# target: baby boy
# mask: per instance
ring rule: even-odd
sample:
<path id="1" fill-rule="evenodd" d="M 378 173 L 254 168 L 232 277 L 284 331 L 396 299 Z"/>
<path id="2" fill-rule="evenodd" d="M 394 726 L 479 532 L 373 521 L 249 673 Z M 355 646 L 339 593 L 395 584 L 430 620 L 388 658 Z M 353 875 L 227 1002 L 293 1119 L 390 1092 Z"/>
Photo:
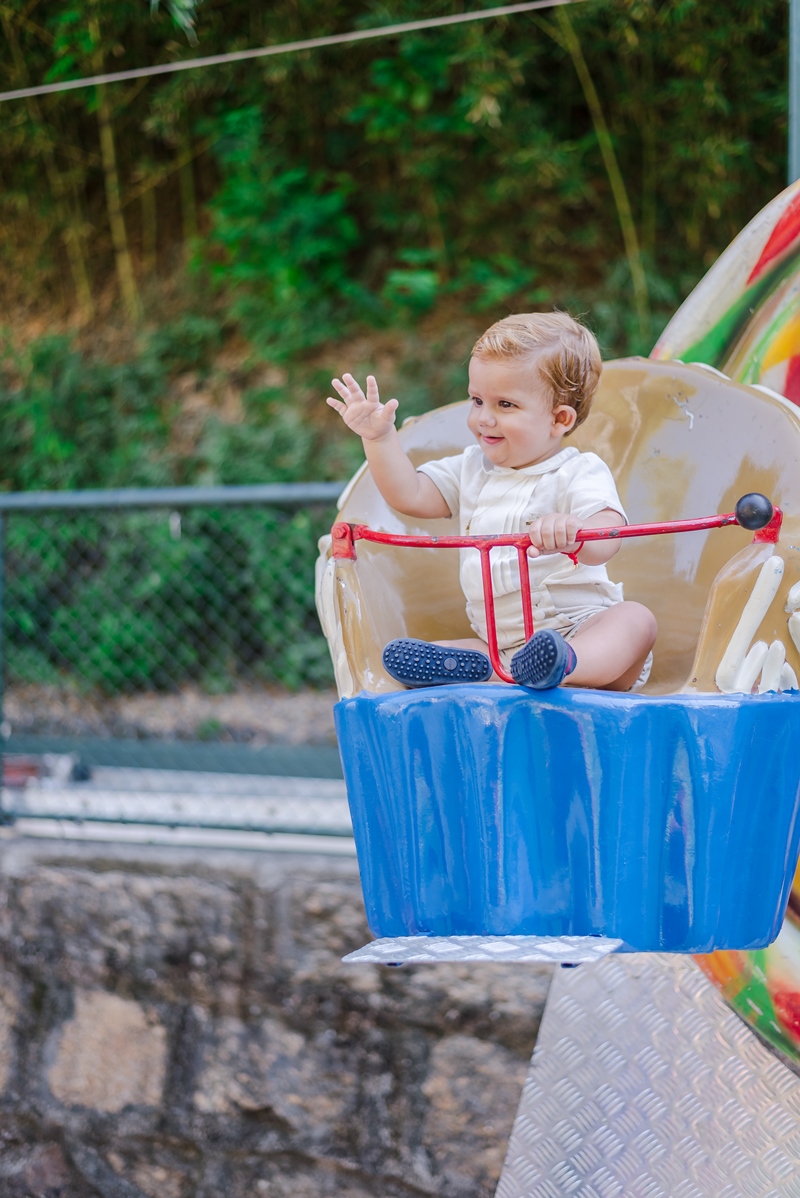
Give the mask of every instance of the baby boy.
<path id="1" fill-rule="evenodd" d="M 562 312 L 512 315 L 489 327 L 473 347 L 469 370 L 469 428 L 477 442 L 462 453 L 414 467 L 403 450 L 395 429 L 397 399 L 381 404 L 376 380 L 369 375 L 365 394 L 351 374 L 332 381 L 340 398 L 326 400 L 362 439 L 372 477 L 385 500 L 400 513 L 420 518 L 457 517 L 462 535 L 529 533 L 531 540 L 528 561 L 536 632 L 525 642 L 517 552 L 513 547 L 494 549 L 491 559 L 500 658 L 517 683 L 539 689 L 565 684 L 619 690 L 639 689 L 648 678 L 656 632 L 655 618 L 646 606 L 624 600 L 621 585 L 610 582 L 605 565 L 619 547 L 618 539 L 577 544 L 577 530 L 625 525 L 626 519 L 610 470 L 598 456 L 565 443 L 570 433 L 587 418 L 602 368 L 597 342 L 588 329 Z M 491 679 L 479 554 L 473 549 L 461 550 L 460 580 L 475 638 L 429 643 L 404 637 L 387 644 L 383 657 L 387 671 L 408 687 Z"/>

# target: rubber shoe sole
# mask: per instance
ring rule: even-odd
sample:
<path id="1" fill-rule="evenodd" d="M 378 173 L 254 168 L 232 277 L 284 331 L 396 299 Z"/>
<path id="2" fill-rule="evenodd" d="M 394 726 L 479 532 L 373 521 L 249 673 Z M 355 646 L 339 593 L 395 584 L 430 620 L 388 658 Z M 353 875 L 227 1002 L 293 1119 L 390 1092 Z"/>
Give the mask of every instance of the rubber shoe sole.
<path id="1" fill-rule="evenodd" d="M 551 630 L 542 630 L 534 635 L 513 657 L 510 664 L 511 675 L 518 684 L 535 689 L 548 689 L 557 687 L 575 667 L 575 654 L 571 647 L 560 634 Z"/>
<path id="2" fill-rule="evenodd" d="M 383 664 L 389 675 L 410 688 L 418 688 L 456 683 L 488 681 L 492 673 L 491 663 L 486 655 L 476 650 L 448 648 L 420 640 L 409 638 L 399 638 L 388 643 L 383 651 Z"/>

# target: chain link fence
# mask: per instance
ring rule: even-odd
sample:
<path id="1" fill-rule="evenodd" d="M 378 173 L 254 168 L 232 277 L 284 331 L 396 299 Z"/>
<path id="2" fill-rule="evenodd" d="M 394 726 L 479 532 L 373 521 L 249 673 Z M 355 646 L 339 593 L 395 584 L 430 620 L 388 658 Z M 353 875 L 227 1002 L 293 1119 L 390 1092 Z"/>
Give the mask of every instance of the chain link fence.
<path id="1" fill-rule="evenodd" d="M 313 690 L 333 686 L 330 658 L 314 605 L 314 568 L 318 538 L 330 529 L 341 484 L 288 484 L 282 485 L 0 496 L 2 528 L 2 579 L 3 729 L 6 755 L 68 753 L 88 769 L 110 767 L 177 769 L 258 775 L 339 776 L 337 750 L 332 740 L 314 745 Z M 264 733 L 262 715 L 266 701 L 284 720 Z M 289 692 L 308 697 L 297 708 Z M 228 722 L 224 712 L 235 709 L 238 718 Z M 330 708 L 330 694 L 320 698 Z"/>

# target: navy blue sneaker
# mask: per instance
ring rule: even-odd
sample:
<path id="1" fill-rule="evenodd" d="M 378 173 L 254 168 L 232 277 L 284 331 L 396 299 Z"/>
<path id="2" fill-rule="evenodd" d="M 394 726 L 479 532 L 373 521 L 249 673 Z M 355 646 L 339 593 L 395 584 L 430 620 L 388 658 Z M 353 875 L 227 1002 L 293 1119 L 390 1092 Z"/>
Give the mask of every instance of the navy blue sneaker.
<path id="1" fill-rule="evenodd" d="M 512 657 L 510 665 L 511 675 L 518 684 L 537 689 L 546 689 L 558 686 L 575 668 L 577 659 L 574 650 L 558 632 L 546 629 L 538 632 Z"/>
<path id="2" fill-rule="evenodd" d="M 480 651 L 446 647 L 413 638 L 398 638 L 388 643 L 383 651 L 383 664 L 389 675 L 411 689 L 455 683 L 487 681 L 491 676 L 492 668 L 489 658 Z"/>

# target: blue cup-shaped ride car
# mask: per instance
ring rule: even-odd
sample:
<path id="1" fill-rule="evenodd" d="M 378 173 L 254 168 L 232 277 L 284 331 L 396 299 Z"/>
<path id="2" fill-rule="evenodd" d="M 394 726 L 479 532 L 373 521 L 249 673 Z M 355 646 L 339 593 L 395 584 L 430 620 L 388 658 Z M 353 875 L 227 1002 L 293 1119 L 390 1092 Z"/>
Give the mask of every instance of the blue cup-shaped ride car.
<path id="1" fill-rule="evenodd" d="M 469 636 L 454 549 L 380 544 L 364 539 L 322 548 L 317 596 L 341 694 L 336 720 L 369 924 L 379 938 L 596 938 L 627 950 L 693 952 L 767 945 L 780 929 L 800 846 L 800 693 L 800 411 L 779 396 L 729 380 L 700 366 L 633 359 L 607 364 L 591 415 L 571 438 L 579 449 L 598 451 L 611 468 L 631 521 L 656 524 L 731 510 L 745 492 L 764 492 L 784 514 L 754 534 L 738 526 L 627 540 L 611 564 L 611 575 L 657 615 L 659 631 L 651 677 L 640 694 L 563 687 L 541 693 L 506 684 L 454 685 L 406 692 L 384 672 L 380 653 L 388 640 L 405 635 L 431 640 Z M 456 521 L 406 519 L 385 505 L 366 471 L 360 472 L 342 498 L 339 522 L 398 535 L 449 537 Z M 466 425 L 467 404 L 455 404 L 404 425 L 403 445 L 415 463 L 459 452 L 472 441 Z"/>

